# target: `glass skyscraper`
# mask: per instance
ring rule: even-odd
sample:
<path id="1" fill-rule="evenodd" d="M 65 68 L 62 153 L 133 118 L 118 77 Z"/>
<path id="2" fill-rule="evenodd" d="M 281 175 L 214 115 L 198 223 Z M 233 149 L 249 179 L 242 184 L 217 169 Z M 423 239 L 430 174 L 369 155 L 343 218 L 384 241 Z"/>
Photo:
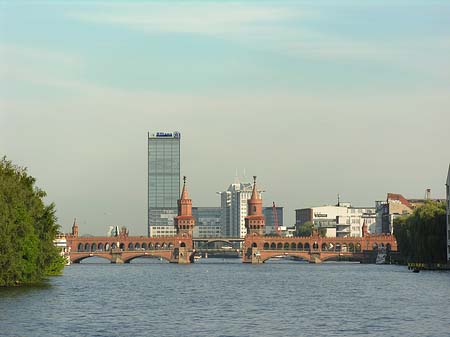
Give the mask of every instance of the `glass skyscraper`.
<path id="1" fill-rule="evenodd" d="M 148 232 L 150 236 L 157 231 L 166 231 L 174 226 L 174 219 L 177 215 L 177 201 L 180 196 L 180 144 L 181 134 L 178 132 L 156 132 L 158 133 L 148 134 Z"/>

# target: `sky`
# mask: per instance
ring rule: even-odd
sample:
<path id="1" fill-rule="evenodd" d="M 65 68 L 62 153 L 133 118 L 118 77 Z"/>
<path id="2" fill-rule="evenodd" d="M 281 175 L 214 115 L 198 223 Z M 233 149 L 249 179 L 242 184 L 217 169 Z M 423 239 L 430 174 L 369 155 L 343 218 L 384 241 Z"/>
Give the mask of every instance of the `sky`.
<path id="1" fill-rule="evenodd" d="M 336 203 L 336 195 L 356 206 L 374 206 L 375 200 L 384 200 L 388 192 L 400 193 L 407 197 L 423 197 L 427 188 L 431 188 L 433 197 L 444 197 L 444 188 L 450 156 L 450 1 L 415 0 L 267 1 L 14 1 L 0 1 L 0 155 L 29 170 L 40 188 L 47 192 L 46 203 L 56 203 L 58 222 L 67 233 L 76 217 L 82 233 L 105 235 L 108 225 L 127 225 L 132 235 L 147 235 L 147 132 L 179 130 L 182 134 L 181 174 L 188 177 L 188 187 L 194 206 L 220 206 L 220 199 L 216 192 L 225 190 L 234 180 L 237 171 L 241 181 L 250 181 L 255 174 L 264 193 L 264 204 L 269 207 L 273 201 L 284 208 L 285 225 L 295 224 L 295 209 Z"/>

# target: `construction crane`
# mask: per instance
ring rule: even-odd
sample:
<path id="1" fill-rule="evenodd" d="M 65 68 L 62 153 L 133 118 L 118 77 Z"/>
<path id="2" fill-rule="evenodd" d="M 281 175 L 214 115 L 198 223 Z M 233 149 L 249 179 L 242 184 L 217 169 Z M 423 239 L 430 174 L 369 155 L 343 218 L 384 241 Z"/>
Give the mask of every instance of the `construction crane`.
<path id="1" fill-rule="evenodd" d="M 275 233 L 279 235 L 281 234 L 281 229 L 278 222 L 278 216 L 276 206 L 274 201 L 273 203 L 273 220 Z"/>

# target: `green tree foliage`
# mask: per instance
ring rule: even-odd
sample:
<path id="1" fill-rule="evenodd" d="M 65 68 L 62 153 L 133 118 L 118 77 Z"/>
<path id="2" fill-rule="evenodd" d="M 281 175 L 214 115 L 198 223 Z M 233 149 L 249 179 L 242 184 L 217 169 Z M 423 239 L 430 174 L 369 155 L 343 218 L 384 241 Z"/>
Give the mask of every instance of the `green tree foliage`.
<path id="1" fill-rule="evenodd" d="M 400 217 L 394 220 L 394 234 L 397 240 L 399 250 L 404 257 L 409 261 L 413 262 L 432 263 L 440 263 L 446 261 L 446 211 L 445 204 L 433 201 L 427 201 L 424 205 L 415 209 L 412 215 Z"/>
<path id="2" fill-rule="evenodd" d="M 64 260 L 59 254 L 58 249 L 54 246 L 53 241 L 58 232 L 59 227 L 56 223 L 54 204 L 45 205 L 42 200 L 46 193 L 35 186 L 35 179 L 27 174 L 26 169 L 14 165 L 4 157 L 0 161 L 0 286 L 7 286 L 39 282 L 44 276 L 59 274 L 64 266 Z"/>
<path id="3" fill-rule="evenodd" d="M 297 235 L 300 236 L 305 236 L 303 237 L 311 236 L 314 227 L 314 223 L 310 221 L 308 221 L 304 223 L 298 228 L 298 232 Z M 324 237 L 326 233 L 326 229 L 324 228 L 318 228 L 320 236 Z"/>

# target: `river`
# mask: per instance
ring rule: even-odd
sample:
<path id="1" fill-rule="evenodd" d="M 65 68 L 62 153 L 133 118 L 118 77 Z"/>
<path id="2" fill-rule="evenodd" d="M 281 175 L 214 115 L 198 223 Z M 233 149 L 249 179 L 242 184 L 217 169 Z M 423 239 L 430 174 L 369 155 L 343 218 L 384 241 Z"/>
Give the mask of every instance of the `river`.
<path id="1" fill-rule="evenodd" d="M 165 263 L 152 259 L 138 259 L 129 264 L 121 265 L 98 263 L 94 257 L 90 262 L 66 267 L 62 276 L 50 278 L 44 286 L 0 289 L 0 336 L 220 336 L 450 336 L 450 272 L 429 272 L 411 273 L 406 267 L 387 265 L 367 265 L 351 263 L 331 263 L 315 264 L 282 261 L 256 265 L 242 265 L 239 260 L 205 259 L 193 265 L 178 265 Z"/>

